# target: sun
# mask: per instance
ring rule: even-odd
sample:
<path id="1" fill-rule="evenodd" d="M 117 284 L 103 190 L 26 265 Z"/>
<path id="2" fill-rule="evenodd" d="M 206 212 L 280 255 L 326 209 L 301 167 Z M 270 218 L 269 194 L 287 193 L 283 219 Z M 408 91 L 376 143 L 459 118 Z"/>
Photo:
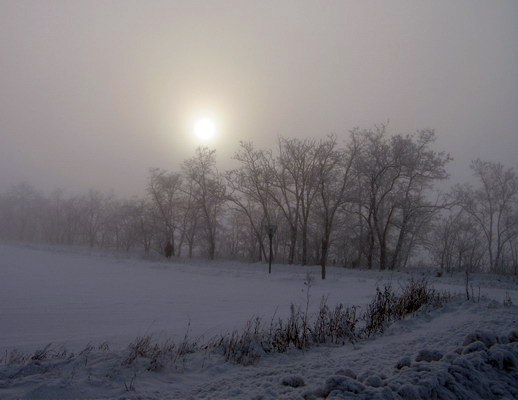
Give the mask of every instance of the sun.
<path id="1" fill-rule="evenodd" d="M 216 129 L 213 120 L 208 118 L 204 118 L 197 121 L 194 127 L 194 132 L 197 137 L 202 141 L 208 141 L 214 137 Z"/>

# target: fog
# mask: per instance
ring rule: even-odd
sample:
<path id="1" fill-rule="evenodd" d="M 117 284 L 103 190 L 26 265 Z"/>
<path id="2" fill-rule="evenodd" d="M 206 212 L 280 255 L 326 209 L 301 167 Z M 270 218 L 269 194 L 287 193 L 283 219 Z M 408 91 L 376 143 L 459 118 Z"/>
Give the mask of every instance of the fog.
<path id="1" fill-rule="evenodd" d="M 228 167 L 240 140 L 253 141 L 259 148 L 275 147 L 278 136 L 320 138 L 332 133 L 343 139 L 354 126 L 365 128 L 386 122 L 390 133 L 410 133 L 420 128 L 435 128 L 438 138 L 437 149 L 449 151 L 455 159 L 449 167 L 453 182 L 470 178 L 469 161 L 477 157 L 517 168 L 518 140 L 518 1 L 436 1 L 432 2 L 328 1 L 38 1 L 2 0 L 0 6 L 0 192 L 23 180 L 47 192 L 60 187 L 75 192 L 89 189 L 110 190 L 123 195 L 139 194 L 144 190 L 150 166 L 173 170 L 201 144 L 216 149 L 220 168 Z M 194 123 L 201 117 L 210 117 L 216 126 L 216 136 L 208 142 L 199 142 L 192 134 Z"/>

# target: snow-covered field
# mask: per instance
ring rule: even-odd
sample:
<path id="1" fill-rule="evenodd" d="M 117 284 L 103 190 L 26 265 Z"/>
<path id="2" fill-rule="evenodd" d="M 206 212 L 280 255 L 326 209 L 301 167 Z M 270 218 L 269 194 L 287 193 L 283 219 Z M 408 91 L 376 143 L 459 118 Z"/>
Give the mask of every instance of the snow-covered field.
<path id="1" fill-rule="evenodd" d="M 425 274 L 436 290 L 465 294 L 463 274 L 437 278 L 433 272 L 381 272 L 329 268 L 326 281 L 319 280 L 319 268 L 274 265 L 270 276 L 265 265 L 228 262 L 147 261 L 22 245 L 0 244 L 0 398 L 151 398 L 155 399 L 214 398 L 270 399 L 281 398 L 398 398 L 518 398 L 518 280 L 514 277 L 472 275 L 470 286 L 478 302 L 467 301 L 460 295 L 440 309 L 427 311 L 390 325 L 384 335 L 343 346 L 322 346 L 303 351 L 293 349 L 283 354 L 266 354 L 250 367 L 224 362 L 223 357 L 208 350 L 187 354 L 158 371 L 148 371 L 144 362 L 124 365 L 128 344 L 140 336 L 150 335 L 159 342 L 170 338 L 179 343 L 187 332 L 190 339 L 202 343 L 219 334 L 242 328 L 255 315 L 267 321 L 274 316 L 287 317 L 291 303 L 305 307 L 308 286 L 303 285 L 309 271 L 315 278 L 310 289 L 310 312 L 315 312 L 323 296 L 328 297 L 328 303 L 364 306 L 372 300 L 377 286 L 390 281 L 395 288 L 411 278 Z M 52 342 L 52 353 L 64 348 L 75 355 L 15 363 L 13 349 L 32 354 Z M 505 299 L 513 301 L 511 307 L 502 304 Z"/>

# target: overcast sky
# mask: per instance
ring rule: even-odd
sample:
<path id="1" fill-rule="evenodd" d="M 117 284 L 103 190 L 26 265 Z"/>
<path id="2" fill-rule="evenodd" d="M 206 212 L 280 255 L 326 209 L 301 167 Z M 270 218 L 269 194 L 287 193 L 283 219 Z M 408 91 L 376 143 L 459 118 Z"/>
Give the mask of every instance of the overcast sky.
<path id="1" fill-rule="evenodd" d="M 332 133 L 344 138 L 354 126 L 367 127 L 389 121 L 390 133 L 409 133 L 421 128 L 434 128 L 438 136 L 437 150 L 447 150 L 456 158 L 450 169 L 454 180 L 469 177 L 469 160 L 479 157 L 518 168 L 518 0 L 360 1 L 243 0 L 229 1 L 43 1 L 0 0 L 0 193 L 16 182 L 26 181 L 47 192 L 60 187 L 76 193 L 91 188 L 127 195 L 142 193 L 150 166 L 176 170 L 181 162 L 192 155 L 196 146 L 204 144 L 217 150 L 219 166 L 226 167 L 240 140 L 252 140 L 258 147 L 272 148 L 278 136 L 316 138 Z M 203 144 L 192 135 L 194 123 L 201 117 L 212 118 L 217 130 L 215 138 Z"/>

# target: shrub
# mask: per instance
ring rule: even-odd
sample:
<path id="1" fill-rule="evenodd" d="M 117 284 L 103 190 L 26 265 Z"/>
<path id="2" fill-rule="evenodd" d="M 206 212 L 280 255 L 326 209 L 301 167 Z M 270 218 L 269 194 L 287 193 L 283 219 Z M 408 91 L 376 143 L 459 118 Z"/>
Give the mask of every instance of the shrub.
<path id="1" fill-rule="evenodd" d="M 326 343 L 339 344 L 343 345 L 348 341 L 353 344 L 357 339 L 356 326 L 358 320 L 357 313 L 358 307 L 354 306 L 349 307 L 345 307 L 341 304 L 336 305 L 332 311 L 327 305 L 326 299 L 322 299 L 316 319 L 311 330 L 311 336 L 314 343 L 322 344 Z"/>
<path id="2" fill-rule="evenodd" d="M 435 307 L 439 307 L 449 300 L 449 295 L 445 294 L 441 294 L 434 289 L 429 287 L 425 278 L 418 280 L 411 279 L 406 286 L 401 289 L 401 293 L 397 294 L 394 290 L 391 285 L 385 285 L 382 290 L 377 286 L 375 298 L 368 306 L 361 319 L 365 322 L 363 333 L 369 336 L 378 333 L 383 333 L 386 323 L 395 320 L 400 320 L 406 316 L 416 312 L 421 309 L 424 305 L 431 305 Z"/>
<path id="3" fill-rule="evenodd" d="M 429 288 L 426 279 L 412 280 L 397 293 L 390 285 L 386 285 L 383 289 L 377 288 L 375 297 L 362 314 L 358 313 L 359 307 L 339 304 L 332 309 L 327 305 L 327 298 L 323 298 L 318 311 L 314 319 L 309 318 L 307 304 L 305 312 L 291 304 L 288 320 L 272 319 L 269 329 L 265 329 L 259 317 L 249 321 L 244 330 L 240 333 L 236 331 L 212 341 L 208 347 L 222 350 L 226 360 L 246 365 L 255 363 L 263 354 L 274 350 L 280 353 L 286 352 L 291 347 L 298 349 L 304 349 L 315 344 L 329 344 L 342 345 L 348 342 L 353 344 L 364 335 L 368 337 L 377 333 L 382 333 L 386 324 L 391 321 L 400 319 L 419 310 L 423 305 L 430 304 L 437 307 L 442 304 L 448 299 L 448 295 L 440 295 L 434 288 Z M 358 328 L 359 321 L 365 322 L 362 327 Z"/>
<path id="4" fill-rule="evenodd" d="M 222 349 L 226 361 L 231 361 L 239 364 L 248 365 L 252 364 L 268 349 L 268 345 L 264 347 L 261 339 L 264 334 L 261 328 L 261 321 L 258 317 L 253 320 L 249 320 L 245 328 L 241 334 L 235 331 L 229 335 L 221 337 L 219 341 L 214 342 L 211 346 Z"/>

